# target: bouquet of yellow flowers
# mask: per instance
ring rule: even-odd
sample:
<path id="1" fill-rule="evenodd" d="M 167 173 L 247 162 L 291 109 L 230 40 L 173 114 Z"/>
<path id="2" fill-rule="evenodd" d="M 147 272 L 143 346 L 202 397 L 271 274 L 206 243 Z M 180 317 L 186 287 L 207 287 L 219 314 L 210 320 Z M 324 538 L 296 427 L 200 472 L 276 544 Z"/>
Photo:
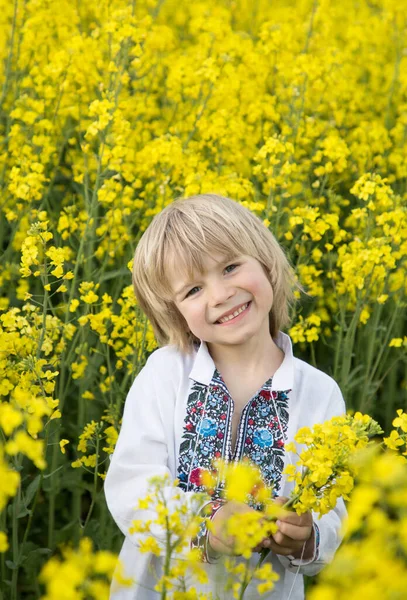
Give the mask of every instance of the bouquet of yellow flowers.
<path id="1" fill-rule="evenodd" d="M 263 550 L 256 567 L 248 565 L 253 550 L 264 539 L 277 531 L 276 520 L 283 510 L 293 510 L 300 514 L 311 510 L 321 516 L 334 508 L 339 497 L 349 499 L 360 464 L 355 458 L 358 451 L 367 447 L 376 436 L 382 433 L 380 426 L 370 416 L 357 413 L 333 418 L 325 423 L 315 425 L 313 429 L 301 428 L 295 437 L 295 442 L 286 446 L 287 451 L 298 453 L 298 464 L 289 466 L 284 470 L 289 479 L 296 483 L 287 503 L 282 507 L 275 502 L 272 489 L 264 485 L 260 470 L 249 462 L 229 463 L 219 460 L 214 463 L 212 472 L 206 471 L 202 474 L 202 482 L 208 494 L 197 494 L 194 504 L 184 502 L 183 495 L 177 487 L 177 481 L 173 481 L 174 493 L 170 503 L 160 491 L 161 487 L 170 483 L 156 478 L 151 483 L 151 493 L 139 503 L 138 509 L 146 509 L 151 517 L 134 522 L 130 533 L 138 532 L 144 535 L 140 550 L 164 557 L 164 573 L 155 588 L 164 597 L 177 591 L 177 598 L 187 598 L 180 582 L 188 570 L 200 582 L 206 582 L 206 573 L 199 561 L 198 553 L 189 550 L 189 541 L 203 524 L 211 532 L 213 524 L 201 508 L 215 492 L 220 493 L 224 501 L 249 505 L 257 510 L 232 514 L 225 524 L 225 533 L 233 539 L 235 552 L 247 560 L 246 564 L 234 564 L 233 557 L 226 558 L 225 565 L 231 580 L 225 582 L 225 589 L 233 590 L 233 597 L 241 599 L 248 585 L 253 578 L 259 579 L 258 590 L 260 594 L 271 590 L 277 577 L 270 564 L 262 564 L 270 550 Z M 222 481 L 222 490 L 217 488 Z M 161 535 L 155 535 L 160 528 Z"/>
<path id="2" fill-rule="evenodd" d="M 356 452 L 366 447 L 372 439 L 382 433 L 381 426 L 369 416 L 357 412 L 354 416 L 348 415 L 335 417 L 322 424 L 316 424 L 312 431 L 307 427 L 301 428 L 295 436 L 295 440 L 298 444 L 305 445 L 304 449 L 299 452 L 299 459 L 296 465 L 290 465 L 286 467 L 285 472 L 290 480 L 296 483 L 289 502 L 285 507 L 293 509 L 299 514 L 312 510 L 322 516 L 334 508 L 339 497 L 349 500 L 349 495 L 354 486 L 354 480 L 357 473 L 357 463 L 352 460 Z M 298 452 L 295 442 L 286 446 L 287 451 Z"/>

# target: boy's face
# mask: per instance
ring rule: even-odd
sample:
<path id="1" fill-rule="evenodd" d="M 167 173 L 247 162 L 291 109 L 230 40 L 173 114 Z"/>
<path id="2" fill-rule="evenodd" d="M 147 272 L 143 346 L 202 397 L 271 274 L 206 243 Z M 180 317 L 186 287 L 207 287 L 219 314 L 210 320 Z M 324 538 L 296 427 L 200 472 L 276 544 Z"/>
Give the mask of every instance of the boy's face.
<path id="1" fill-rule="evenodd" d="M 233 260 L 225 261 L 223 256 L 208 256 L 204 258 L 204 272 L 196 274 L 190 279 L 173 269 L 170 278 L 175 305 L 185 319 L 190 331 L 198 338 L 206 342 L 209 347 L 235 346 L 244 344 L 255 336 L 269 335 L 269 315 L 273 302 L 273 290 L 262 266 L 255 258 L 243 255 Z"/>

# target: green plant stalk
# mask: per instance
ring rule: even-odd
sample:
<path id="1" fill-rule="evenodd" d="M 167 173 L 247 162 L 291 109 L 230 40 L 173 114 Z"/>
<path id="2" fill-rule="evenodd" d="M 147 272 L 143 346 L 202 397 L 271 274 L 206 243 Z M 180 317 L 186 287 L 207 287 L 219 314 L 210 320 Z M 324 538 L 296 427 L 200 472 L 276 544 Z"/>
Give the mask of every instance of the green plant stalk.
<path id="1" fill-rule="evenodd" d="M 394 329 L 394 325 L 398 317 L 399 317 L 400 307 L 398 304 L 393 311 L 389 324 L 386 330 L 386 335 L 384 340 L 376 357 L 376 360 L 372 369 L 372 373 L 375 374 L 379 367 L 384 361 L 382 359 L 384 353 L 388 351 L 388 344 L 393 334 Z"/>
<path id="2" fill-rule="evenodd" d="M 340 371 L 337 375 L 337 379 L 339 386 L 345 393 L 348 386 L 349 376 L 354 346 L 357 327 L 358 324 L 362 306 L 362 302 L 360 298 L 358 298 L 356 304 L 355 311 L 353 315 L 349 326 L 344 338 L 344 345 L 342 348 L 338 349 L 342 357 L 342 362 Z"/>
<path id="3" fill-rule="evenodd" d="M 333 378 L 337 381 L 339 377 L 341 351 L 346 322 L 345 324 L 345 310 L 339 302 L 340 312 L 340 322 L 339 329 L 337 330 L 335 350 L 334 357 Z"/>
<path id="4" fill-rule="evenodd" d="M 78 477 L 80 478 L 79 485 L 76 485 L 73 492 L 72 503 L 72 512 L 75 522 L 79 525 L 74 534 L 75 541 L 77 544 L 83 533 L 82 526 L 82 519 L 81 515 L 82 511 L 82 499 L 83 491 L 82 487 L 83 475 L 83 470 L 79 469 Z M 85 424 L 86 416 L 86 408 L 85 401 L 82 396 L 84 389 L 83 380 L 81 380 L 79 387 L 78 400 L 77 427 L 77 431 L 82 431 Z M 82 326 L 80 329 L 80 347 L 84 344 L 86 340 L 85 330 Z M 89 314 L 89 308 L 87 305 L 86 314 Z M 92 496 L 92 502 L 93 500 L 93 494 Z"/>
<path id="5" fill-rule="evenodd" d="M 1 553 L 1 581 L 5 581 L 6 576 L 5 553 Z M 3 510 L 0 514 L 0 519 L 1 527 L 0 531 L 6 531 L 6 512 L 7 511 Z M 1 593 L 1 587 L 0 589 L 0 595 Z M 0 599 L 2 599 L 2 596 L 0 596 Z"/>
<path id="6" fill-rule="evenodd" d="M 252 579 L 252 576 L 250 572 L 249 565 L 249 561 L 246 561 L 244 577 L 240 591 L 239 598 L 239 600 L 243 600 L 244 598 L 245 592 L 249 584 Z"/>
<path id="7" fill-rule="evenodd" d="M 366 361 L 364 383 L 360 391 L 361 395 L 360 399 L 359 408 L 360 412 L 366 412 L 368 401 L 368 392 L 369 381 L 371 381 L 371 368 L 374 356 L 374 352 L 376 345 L 378 326 L 382 310 L 382 306 L 377 304 L 375 307 L 375 313 L 373 319 L 373 326 L 370 326 L 368 343 L 366 355 Z"/>
<path id="8" fill-rule="evenodd" d="M 18 556 L 16 572 L 16 577 L 18 577 L 18 572 L 22 555 L 23 549 L 28 539 L 32 524 L 34 515 L 38 500 L 44 476 L 42 471 L 41 471 L 39 484 L 38 485 L 30 511 L 29 517 L 24 533 Z M 49 426 L 46 430 L 45 445 L 44 443 L 46 449 L 48 446 L 49 434 Z"/>
<path id="9" fill-rule="evenodd" d="M 12 515 L 12 552 L 14 565 L 18 565 L 19 555 L 18 516 L 18 511 L 21 500 L 21 481 L 20 481 L 17 493 L 13 498 Z M 18 600 L 17 590 L 18 576 L 18 571 L 16 567 L 12 572 L 11 591 L 11 600 Z M 17 467 L 21 467 L 22 463 L 22 458 L 19 454 L 17 460 Z"/>
<path id="10" fill-rule="evenodd" d="M 391 429 L 392 422 L 395 418 L 394 409 L 394 400 L 392 400 L 396 397 L 397 383 L 397 369 L 393 368 L 390 372 L 389 375 L 385 393 L 391 401 L 387 401 L 385 404 L 385 430 L 388 431 Z"/>
<path id="11" fill-rule="evenodd" d="M 98 468 L 99 464 L 98 460 L 99 456 L 99 449 L 100 441 L 99 432 L 97 432 L 96 445 L 96 463 L 94 471 L 94 477 L 91 503 L 82 531 L 82 535 L 84 535 L 87 526 L 95 505 L 97 495 L 98 473 Z"/>
<path id="12" fill-rule="evenodd" d="M 313 342 L 310 343 L 311 357 L 312 364 L 316 369 L 317 367 L 317 363 L 315 351 L 315 347 Z"/>
<path id="13" fill-rule="evenodd" d="M 113 530 L 110 526 L 113 524 L 111 519 L 108 519 L 108 515 L 107 506 L 103 496 L 100 504 L 99 522 L 100 524 L 100 538 L 103 544 L 103 547 L 108 547 L 112 545 Z"/>
<path id="14" fill-rule="evenodd" d="M 84 237 L 86 240 L 88 247 L 86 260 L 84 266 L 84 274 L 85 280 L 90 281 L 93 275 L 93 265 L 94 247 L 96 234 L 97 208 L 97 195 L 99 191 L 102 167 L 102 162 L 104 150 L 104 140 L 103 138 L 101 145 L 98 161 L 95 184 L 92 194 L 88 210 L 89 218 L 88 223 L 89 227 L 86 227 Z"/>
<path id="15" fill-rule="evenodd" d="M 110 357 L 110 346 L 107 345 L 106 350 L 106 358 L 108 374 L 110 381 L 108 393 L 109 395 L 109 404 L 113 404 L 114 400 L 113 401 L 112 378 L 114 377 L 114 373 L 111 362 Z"/>
<path id="16" fill-rule="evenodd" d="M 168 515 L 165 517 L 166 527 L 166 553 L 164 567 L 164 577 L 167 578 L 170 570 L 170 562 L 172 550 L 171 541 L 171 534 Z M 161 594 L 161 600 L 166 600 L 167 596 L 167 584 L 165 580 Z"/>
<path id="17" fill-rule="evenodd" d="M 43 281 L 44 289 L 44 295 L 42 309 L 42 327 L 40 339 L 38 343 L 36 355 L 37 361 L 40 357 L 43 343 L 45 338 L 46 328 L 46 321 L 49 299 L 49 294 L 45 287 L 48 283 L 47 263 L 46 256 L 46 242 L 43 242 L 44 261 L 43 265 L 44 271 Z M 54 522 L 54 514 L 50 512 L 49 516 L 50 516 L 48 528 L 48 547 L 52 548 L 52 545 L 50 545 L 50 541 L 52 542 L 53 537 L 50 536 L 50 532 L 53 532 Z M 55 497 L 52 493 L 49 498 L 55 503 Z M 56 464 L 55 467 L 51 469 L 52 473 L 56 468 Z M 31 521 L 30 524 L 31 527 Z"/>
<path id="18" fill-rule="evenodd" d="M 44 295 L 42 309 L 42 327 L 40 339 L 38 343 L 36 355 L 37 360 L 40 358 L 42 347 L 44 341 L 46 330 L 46 319 L 47 315 L 48 305 L 49 292 L 45 287 L 48 283 L 47 263 L 46 256 L 46 244 L 44 241 L 43 243 L 44 261 L 43 265 L 44 271 L 44 278 L 43 282 L 44 286 Z"/>
<path id="19" fill-rule="evenodd" d="M 55 519 L 56 481 L 55 475 L 53 475 L 57 468 L 58 459 L 57 458 L 59 450 L 59 440 L 58 438 L 52 450 L 51 468 L 50 487 L 49 501 L 48 518 L 48 547 L 53 550 L 54 544 L 54 533 Z"/>

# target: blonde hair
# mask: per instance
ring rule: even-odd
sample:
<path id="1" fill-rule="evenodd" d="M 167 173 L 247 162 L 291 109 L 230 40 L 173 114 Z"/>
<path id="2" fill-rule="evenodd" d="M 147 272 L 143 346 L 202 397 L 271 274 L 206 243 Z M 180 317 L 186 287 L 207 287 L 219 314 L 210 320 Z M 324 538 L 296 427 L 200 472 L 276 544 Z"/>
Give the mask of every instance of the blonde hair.
<path id="1" fill-rule="evenodd" d="M 133 269 L 133 284 L 138 303 L 152 324 L 157 341 L 161 345 L 173 344 L 184 352 L 191 352 L 195 343 L 200 341 L 188 330 L 186 322 L 175 305 L 169 275 L 169 266 L 171 259 L 177 268 L 191 276 L 194 272 L 203 272 L 203 260 L 205 256 L 216 254 L 224 255 L 226 260 L 242 254 L 253 257 L 261 263 L 272 286 L 274 299 L 269 319 L 271 337 L 276 337 L 279 330 L 290 323 L 289 310 L 295 301 L 294 290 L 297 286 L 292 269 L 282 249 L 275 238 L 258 217 L 236 201 L 214 194 L 202 194 L 187 198 L 177 199 L 155 217 L 141 238 L 136 248 Z"/>

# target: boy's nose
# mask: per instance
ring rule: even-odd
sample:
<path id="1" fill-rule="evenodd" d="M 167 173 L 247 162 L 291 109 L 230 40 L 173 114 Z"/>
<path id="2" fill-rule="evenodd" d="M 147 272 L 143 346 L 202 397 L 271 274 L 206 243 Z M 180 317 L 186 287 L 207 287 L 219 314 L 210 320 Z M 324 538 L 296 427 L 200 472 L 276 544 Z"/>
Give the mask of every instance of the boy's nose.
<path id="1" fill-rule="evenodd" d="M 210 301 L 213 306 L 217 306 L 222 304 L 234 295 L 234 292 L 232 288 L 222 283 L 220 283 L 211 285 L 210 294 Z"/>

